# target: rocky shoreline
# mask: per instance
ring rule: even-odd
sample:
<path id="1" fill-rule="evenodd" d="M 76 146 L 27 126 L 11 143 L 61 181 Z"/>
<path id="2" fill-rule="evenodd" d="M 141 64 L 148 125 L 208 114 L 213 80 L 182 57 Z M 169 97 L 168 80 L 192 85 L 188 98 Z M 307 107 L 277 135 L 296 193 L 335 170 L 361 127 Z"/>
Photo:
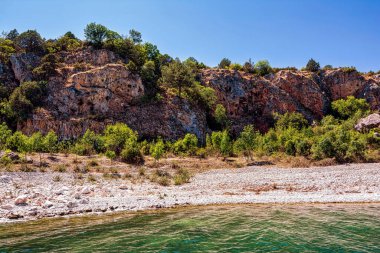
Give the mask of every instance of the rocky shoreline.
<path id="1" fill-rule="evenodd" d="M 313 203 L 380 202 L 380 163 L 370 164 L 351 164 L 323 167 L 299 168 L 286 168 L 255 166 L 236 169 L 218 169 L 196 174 L 189 183 L 178 186 L 162 186 L 143 178 L 138 182 L 124 178 L 113 179 L 102 177 L 100 173 L 95 173 L 85 179 L 79 178 L 76 173 L 68 172 L 1 172 L 0 177 L 0 223 L 16 221 L 24 221 L 50 217 L 95 213 L 144 210 L 189 205 L 227 204 L 250 203 Z"/>

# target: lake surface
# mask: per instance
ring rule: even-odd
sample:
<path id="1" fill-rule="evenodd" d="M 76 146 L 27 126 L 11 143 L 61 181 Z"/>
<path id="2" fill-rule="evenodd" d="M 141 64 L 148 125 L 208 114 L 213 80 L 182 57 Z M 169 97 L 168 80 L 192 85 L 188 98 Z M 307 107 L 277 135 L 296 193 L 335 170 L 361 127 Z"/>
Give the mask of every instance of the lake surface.
<path id="1" fill-rule="evenodd" d="M 46 219 L 38 221 L 0 225 L 0 252 L 380 252 L 380 204 L 325 204 L 321 205 L 246 205 L 193 207 L 137 213 L 121 213 L 109 215 Z"/>

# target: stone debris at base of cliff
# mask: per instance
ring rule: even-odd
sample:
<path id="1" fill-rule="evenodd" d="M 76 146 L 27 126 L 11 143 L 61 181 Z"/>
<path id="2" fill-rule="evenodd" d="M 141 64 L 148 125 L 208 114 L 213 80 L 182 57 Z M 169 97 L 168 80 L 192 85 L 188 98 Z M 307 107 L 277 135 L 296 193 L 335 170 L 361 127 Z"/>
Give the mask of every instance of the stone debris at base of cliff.
<path id="1" fill-rule="evenodd" d="M 177 186 L 162 186 L 146 181 L 136 183 L 123 179 L 106 179 L 99 175 L 93 174 L 96 178 L 96 182 L 79 181 L 75 173 L 4 172 L 0 174 L 2 178 L 10 178 L 10 180 L 0 180 L 0 222 L 5 222 L 13 220 L 30 220 L 39 218 L 89 213 L 96 213 L 129 210 L 133 211 L 185 205 L 225 204 L 242 203 L 287 203 L 342 202 L 380 202 L 380 163 L 372 164 L 350 164 L 326 167 L 296 168 L 282 168 L 248 167 L 237 169 L 222 169 L 209 171 L 195 175 L 188 184 Z M 59 181 L 52 180 L 58 176 L 62 179 Z"/>

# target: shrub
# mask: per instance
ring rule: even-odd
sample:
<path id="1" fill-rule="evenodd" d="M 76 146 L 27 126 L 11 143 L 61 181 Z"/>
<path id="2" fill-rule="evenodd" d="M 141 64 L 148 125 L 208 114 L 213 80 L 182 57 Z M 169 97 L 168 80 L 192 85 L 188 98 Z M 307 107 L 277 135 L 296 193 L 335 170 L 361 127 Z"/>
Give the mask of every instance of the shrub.
<path id="1" fill-rule="evenodd" d="M 252 125 L 247 125 L 249 126 L 245 126 L 243 130 L 240 134 L 239 138 L 235 141 L 234 145 L 234 149 L 235 153 L 243 153 L 247 158 L 248 159 L 252 159 L 252 152 L 256 146 L 256 139 L 259 134 L 258 133 L 254 131 L 254 129 Z"/>
<path id="2" fill-rule="evenodd" d="M 0 38 L 0 62 L 8 63 L 10 55 L 16 52 L 14 44 L 12 40 Z"/>
<path id="3" fill-rule="evenodd" d="M 120 155 L 122 160 L 123 161 L 127 163 L 134 164 L 143 164 L 144 162 L 144 158 L 141 153 L 137 146 L 132 146 L 126 145 L 126 146 L 122 151 Z"/>
<path id="4" fill-rule="evenodd" d="M 311 72 L 316 72 L 320 70 L 320 64 L 313 59 L 311 58 L 308 62 L 305 68 L 307 70 Z"/>
<path id="5" fill-rule="evenodd" d="M 242 65 L 241 65 L 237 63 L 233 63 L 235 64 L 231 64 L 229 67 L 229 69 L 239 71 L 243 70 L 243 69 Z"/>
<path id="6" fill-rule="evenodd" d="M 186 91 L 186 95 L 189 100 L 195 104 L 199 105 L 206 109 L 207 110 L 211 110 L 214 106 L 217 99 L 214 88 L 204 86 L 200 84 L 196 81 L 193 86 L 191 88 L 187 88 Z"/>
<path id="7" fill-rule="evenodd" d="M 9 138 L 12 136 L 12 132 L 4 122 L 0 124 L 0 150 L 3 150 L 5 147 Z"/>
<path id="8" fill-rule="evenodd" d="M 41 64 L 33 70 L 33 75 L 39 80 L 47 80 L 51 77 L 57 74 L 56 67 L 57 69 L 58 63 L 58 59 L 56 55 L 54 54 L 47 54 L 49 55 L 45 55 L 41 60 Z"/>
<path id="9" fill-rule="evenodd" d="M 278 129 L 282 129 L 293 128 L 299 130 L 300 130 L 305 127 L 308 126 L 308 122 L 301 113 L 293 112 L 286 112 L 286 113 L 282 115 L 278 114 L 275 114 L 276 124 L 276 128 Z"/>
<path id="10" fill-rule="evenodd" d="M 11 95 L 9 99 L 9 104 L 14 113 L 15 112 L 19 119 L 26 119 L 32 111 L 34 107 L 42 104 L 42 101 L 46 91 L 45 88 L 45 83 L 41 82 L 37 82 L 33 81 L 34 82 L 25 82 L 15 89 Z"/>
<path id="11" fill-rule="evenodd" d="M 358 99 L 352 96 L 349 96 L 345 99 L 340 99 L 332 102 L 332 109 L 335 115 L 342 119 L 347 119 L 353 117 L 357 112 L 358 114 L 363 115 L 367 113 L 369 109 L 369 105 L 366 101 L 365 99 Z"/>
<path id="12" fill-rule="evenodd" d="M 110 31 L 104 26 L 100 24 L 93 23 L 89 23 L 84 30 L 84 34 L 87 41 L 91 43 L 94 47 L 100 48 L 105 40 L 109 37 Z"/>
<path id="13" fill-rule="evenodd" d="M 242 70 L 248 73 L 254 73 L 255 71 L 254 67 L 254 63 L 253 63 L 250 58 L 247 62 L 245 62 L 242 68 Z"/>
<path id="14" fill-rule="evenodd" d="M 26 136 L 19 131 L 16 131 L 14 134 L 7 139 L 6 147 L 14 151 L 23 152 L 25 152 L 27 149 L 27 136 Z"/>
<path id="15" fill-rule="evenodd" d="M 255 72 L 259 74 L 260 76 L 264 76 L 272 72 L 272 69 L 268 61 L 266 60 L 261 60 L 256 63 L 254 67 L 255 67 Z"/>
<path id="16" fill-rule="evenodd" d="M 218 65 L 218 68 L 224 69 L 228 68 L 231 64 L 231 61 L 229 59 L 225 58 L 223 58 Z"/>
<path id="17" fill-rule="evenodd" d="M 120 154 L 121 150 L 123 149 L 127 142 L 134 143 L 132 144 L 137 143 L 138 136 L 137 132 L 136 132 L 129 128 L 126 124 L 122 123 L 117 123 L 112 125 L 108 125 L 104 131 L 104 145 L 107 150 L 109 150 L 113 151 L 117 154 Z"/>
<path id="18" fill-rule="evenodd" d="M 195 73 L 194 75 L 192 68 L 187 65 L 182 63 L 178 60 L 176 60 L 166 65 L 168 66 L 163 66 L 161 70 L 162 74 L 162 75 L 159 81 L 161 85 L 174 88 L 178 90 L 178 96 L 181 96 L 182 89 L 184 88 L 193 86 L 193 85 L 195 81 Z"/>
<path id="19" fill-rule="evenodd" d="M 349 161 L 353 161 L 362 160 L 365 154 L 366 144 L 367 142 L 365 136 L 353 130 L 347 130 L 342 126 L 337 126 L 334 130 L 326 132 L 324 135 L 318 136 L 316 140 L 311 149 L 312 153 L 314 159 L 335 158 L 338 162 Z"/>
<path id="20" fill-rule="evenodd" d="M 176 173 L 174 176 L 174 184 L 177 185 L 181 185 L 185 183 L 189 183 L 191 176 L 190 172 L 186 169 L 182 168 L 180 168 Z"/>
<path id="21" fill-rule="evenodd" d="M 165 152 L 165 146 L 163 141 L 160 137 L 156 142 L 156 143 L 151 146 L 151 148 L 150 152 L 153 158 L 157 161 L 162 157 Z"/>
<path id="22" fill-rule="evenodd" d="M 25 52 L 31 52 L 39 54 L 44 53 L 45 49 L 44 46 L 44 42 L 40 35 L 37 31 L 33 30 L 26 30 L 28 31 L 22 33 L 18 36 L 17 36 L 15 40 L 17 48 Z"/>
<path id="23" fill-rule="evenodd" d="M 224 130 L 221 137 L 220 146 L 220 153 L 225 157 L 232 155 L 232 153 L 233 147 L 231 139 L 227 130 Z"/>
<path id="24" fill-rule="evenodd" d="M 63 164 L 59 164 L 61 165 L 57 165 L 57 167 L 55 169 L 56 173 L 57 172 L 63 173 L 67 171 L 65 170 L 67 170 L 65 165 Z"/>
<path id="25" fill-rule="evenodd" d="M 226 111 L 225 107 L 221 104 L 217 104 L 217 105 L 214 112 L 214 116 L 216 121 L 222 128 L 227 126 L 228 122 L 227 114 Z"/>
<path id="26" fill-rule="evenodd" d="M 116 153 L 114 151 L 108 150 L 107 150 L 105 154 L 106 157 L 111 160 L 111 163 L 116 157 Z"/>
<path id="27" fill-rule="evenodd" d="M 51 129 L 45 137 L 44 137 L 43 141 L 43 145 L 46 149 L 44 150 L 52 154 L 53 153 L 57 150 L 58 138 L 58 137 L 54 131 L 52 130 Z"/>
<path id="28" fill-rule="evenodd" d="M 195 154 L 198 144 L 198 140 L 196 136 L 196 135 L 187 133 L 184 138 L 176 141 L 173 145 L 173 153 L 178 154 L 196 155 Z"/>

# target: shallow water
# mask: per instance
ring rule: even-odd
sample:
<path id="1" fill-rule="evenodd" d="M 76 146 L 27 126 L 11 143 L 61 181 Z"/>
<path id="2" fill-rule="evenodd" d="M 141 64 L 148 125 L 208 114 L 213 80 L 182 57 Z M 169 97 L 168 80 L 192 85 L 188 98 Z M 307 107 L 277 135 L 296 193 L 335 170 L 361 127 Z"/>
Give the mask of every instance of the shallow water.
<path id="1" fill-rule="evenodd" d="M 124 213 L 109 215 L 48 219 L 32 222 L 0 225 L 0 252 L 269 252 L 380 252 L 380 204 L 340 204 L 326 205 L 248 205 L 195 207 L 155 211 L 130 214 Z"/>

